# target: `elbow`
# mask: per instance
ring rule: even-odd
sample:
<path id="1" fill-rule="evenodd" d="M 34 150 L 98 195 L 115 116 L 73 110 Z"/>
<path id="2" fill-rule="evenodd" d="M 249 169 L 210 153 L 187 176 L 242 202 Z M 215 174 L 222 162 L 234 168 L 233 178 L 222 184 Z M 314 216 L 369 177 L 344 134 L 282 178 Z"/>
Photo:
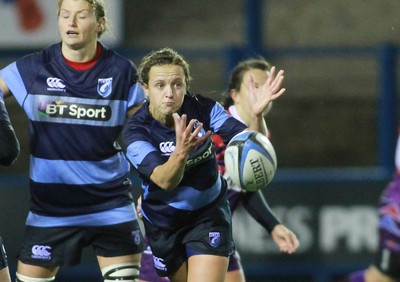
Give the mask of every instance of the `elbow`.
<path id="1" fill-rule="evenodd" d="M 5 153 L 4 151 L 0 158 L 0 164 L 3 166 L 8 167 L 14 164 L 18 157 L 20 153 L 20 147 L 18 142 L 14 145 L 16 146 L 11 146 Z"/>
<path id="2" fill-rule="evenodd" d="M 177 186 L 169 182 L 165 182 L 165 181 L 157 184 L 156 182 L 157 186 L 166 191 L 170 191 L 172 190 Z"/>
<path id="3" fill-rule="evenodd" d="M 14 164 L 18 157 L 21 149 L 17 148 L 9 152 L 8 153 L 8 154 L 2 157 L 0 161 L 1 163 L 1 165 L 8 167 Z"/>

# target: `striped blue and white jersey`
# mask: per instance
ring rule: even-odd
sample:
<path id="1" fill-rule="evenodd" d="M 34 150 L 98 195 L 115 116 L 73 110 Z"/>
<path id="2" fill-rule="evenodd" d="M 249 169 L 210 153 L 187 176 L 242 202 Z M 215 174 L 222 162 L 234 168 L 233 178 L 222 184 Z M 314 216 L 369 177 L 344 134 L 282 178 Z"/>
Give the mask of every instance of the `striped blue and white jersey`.
<path id="1" fill-rule="evenodd" d="M 57 43 L 42 51 L 24 57 L 2 69 L 0 75 L 26 113 L 29 120 L 30 146 L 30 165 L 31 211 L 27 222 L 39 226 L 52 225 L 76 225 L 83 224 L 101 225 L 108 220 L 107 224 L 113 224 L 117 221 L 126 221 L 130 218 L 111 219 L 107 216 L 118 218 L 119 211 L 124 210 L 131 214 L 132 200 L 130 195 L 129 164 L 116 141 L 125 121 L 128 108 L 144 101 L 144 92 L 137 82 L 137 71 L 133 63 L 103 46 L 102 54 L 94 66 L 88 70 L 81 71 L 71 68 L 64 60 L 61 51 L 61 44 Z M 89 219 L 82 215 L 99 213 L 99 217 Z M 53 221 L 53 217 L 64 217 L 63 222 Z"/>
<path id="2" fill-rule="evenodd" d="M 142 213 L 145 218 L 154 224 L 162 228 L 167 228 L 185 225 L 193 219 L 193 213 L 206 207 L 219 198 L 226 191 L 226 184 L 219 172 L 213 144 L 211 138 L 198 146 L 192 151 L 187 161 L 186 168 L 183 178 L 176 188 L 169 191 L 163 190 L 150 180 L 150 176 L 156 167 L 166 162 L 175 148 L 176 136 L 174 130 L 165 126 L 150 116 L 148 110 L 148 103 L 145 103 L 136 114 L 129 118 L 123 132 L 124 143 L 127 148 L 127 157 L 139 173 L 143 180 L 142 185 L 144 190 L 142 198 Z M 200 134 L 204 134 L 208 130 L 219 133 L 226 143 L 235 135 L 247 128 L 245 125 L 229 115 L 220 104 L 208 98 L 198 95 L 187 94 L 185 98 L 179 114 L 186 114 L 188 122 L 193 118 L 204 125 Z"/>

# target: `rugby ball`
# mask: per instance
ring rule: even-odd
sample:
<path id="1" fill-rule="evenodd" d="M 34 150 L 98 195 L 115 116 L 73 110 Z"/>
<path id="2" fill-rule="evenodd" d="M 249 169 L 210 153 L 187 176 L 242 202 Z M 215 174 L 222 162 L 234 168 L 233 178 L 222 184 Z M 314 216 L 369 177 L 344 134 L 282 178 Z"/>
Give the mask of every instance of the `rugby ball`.
<path id="1" fill-rule="evenodd" d="M 226 172 L 231 179 L 236 185 L 249 192 L 254 192 L 267 186 L 272 180 L 275 174 L 277 167 L 277 160 L 275 151 L 272 144 L 266 136 L 258 132 L 249 130 L 240 133 L 234 136 L 227 145 L 224 156 Z"/>

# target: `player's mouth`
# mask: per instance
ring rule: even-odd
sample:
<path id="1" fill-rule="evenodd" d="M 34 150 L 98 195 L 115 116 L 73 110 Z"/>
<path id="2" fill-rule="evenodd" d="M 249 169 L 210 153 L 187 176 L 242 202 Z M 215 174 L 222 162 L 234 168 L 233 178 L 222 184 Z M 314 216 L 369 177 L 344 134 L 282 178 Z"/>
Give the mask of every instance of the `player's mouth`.
<path id="1" fill-rule="evenodd" d="M 171 107 L 172 106 L 175 104 L 173 101 L 168 101 L 164 102 L 164 105 L 167 106 Z"/>
<path id="2" fill-rule="evenodd" d="M 70 31 L 68 31 L 65 33 L 69 36 L 74 36 L 80 34 L 78 32 L 69 30 Z"/>

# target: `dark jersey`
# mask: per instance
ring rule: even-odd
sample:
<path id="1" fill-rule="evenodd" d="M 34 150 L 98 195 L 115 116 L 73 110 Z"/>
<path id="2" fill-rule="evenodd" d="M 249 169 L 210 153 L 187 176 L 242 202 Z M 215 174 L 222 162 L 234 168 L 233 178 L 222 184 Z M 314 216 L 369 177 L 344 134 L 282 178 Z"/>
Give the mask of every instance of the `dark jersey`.
<path id="1" fill-rule="evenodd" d="M 26 113 L 29 120 L 30 134 L 30 171 L 31 205 L 30 224 L 43 226 L 41 220 L 48 221 L 48 217 L 67 216 L 75 216 L 98 212 L 105 216 L 106 211 L 122 208 L 132 203 L 130 195 L 130 183 L 128 179 L 129 164 L 117 143 L 115 142 L 123 126 L 128 108 L 143 101 L 145 95 L 137 82 L 137 72 L 135 66 L 128 60 L 103 46 L 103 51 L 99 59 L 93 67 L 85 71 L 76 70 L 67 65 L 61 53 L 61 44 L 57 43 L 42 51 L 24 57 L 4 68 L 0 74 L 8 87 Z M 75 225 L 87 222 L 87 218 L 75 218 L 72 222 L 65 217 L 60 225 Z M 110 224 L 121 222 L 120 219 L 109 223 Z M 92 218 L 89 222 L 97 221 Z"/>
<path id="2" fill-rule="evenodd" d="M 18 140 L 15 133 L 14 129 L 11 124 L 8 113 L 5 106 L 3 94 L 0 88 L 0 165 L 9 166 L 14 163 L 19 154 L 20 149 Z"/>
<path id="3" fill-rule="evenodd" d="M 206 207 L 218 199 L 225 192 L 221 183 L 223 180 L 219 172 L 211 137 L 192 151 L 188 159 L 184 176 L 178 186 L 171 191 L 166 191 L 160 188 L 150 180 L 150 176 L 156 167 L 166 162 L 175 148 L 176 137 L 174 130 L 165 126 L 150 116 L 147 102 L 139 111 L 128 120 L 123 134 L 124 142 L 127 147 L 127 156 L 140 175 L 143 180 L 142 186 L 144 190 L 142 205 L 142 213 L 145 218 L 157 226 L 165 228 L 185 224 L 185 219 L 190 219 L 194 212 Z M 199 95 L 193 95 L 187 94 L 185 98 L 179 114 L 186 114 L 188 121 L 194 119 L 199 123 L 203 123 L 203 130 L 198 134 L 204 134 L 208 130 L 219 133 L 226 143 L 235 135 L 244 130 L 246 126 L 229 115 L 219 103 Z"/>

